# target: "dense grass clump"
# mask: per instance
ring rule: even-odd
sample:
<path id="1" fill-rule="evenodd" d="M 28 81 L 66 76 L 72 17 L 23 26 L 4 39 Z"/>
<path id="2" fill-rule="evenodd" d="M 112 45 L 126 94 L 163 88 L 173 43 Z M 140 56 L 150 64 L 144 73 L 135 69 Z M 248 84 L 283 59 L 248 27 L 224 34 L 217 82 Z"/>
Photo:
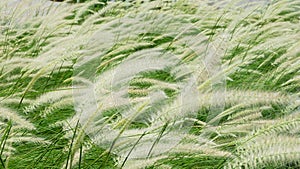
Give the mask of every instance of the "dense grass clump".
<path id="1" fill-rule="evenodd" d="M 32 168 L 108 168 L 206 168 L 300 168 L 300 94 L 300 2 L 290 0 L 256 1 L 238 0 L 234 1 L 188 0 L 166 1 L 152 0 L 122 1 L 90 0 L 55 2 L 43 0 L 24 0 L 20 1 L 2 0 L 0 4 L 0 167 L 5 169 Z"/>

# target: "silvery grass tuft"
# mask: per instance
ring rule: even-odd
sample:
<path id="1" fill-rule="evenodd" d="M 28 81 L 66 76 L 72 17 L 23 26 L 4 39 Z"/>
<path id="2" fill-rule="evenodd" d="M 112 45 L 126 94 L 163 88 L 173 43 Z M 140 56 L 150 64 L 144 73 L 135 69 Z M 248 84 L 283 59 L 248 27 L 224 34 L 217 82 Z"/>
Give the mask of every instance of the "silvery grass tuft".
<path id="1" fill-rule="evenodd" d="M 16 1 L 2 0 L 0 4 L 0 132 L 1 168 L 183 168 L 298 168 L 300 156 L 299 137 L 300 119 L 300 100 L 299 96 L 300 80 L 299 52 L 300 46 L 300 2 L 287 0 L 262 1 L 238 0 L 234 1 L 190 0 L 166 1 L 108 1 L 92 0 L 81 3 L 64 2 L 60 3 L 43 0 L 28 1 L 30 0 Z"/>

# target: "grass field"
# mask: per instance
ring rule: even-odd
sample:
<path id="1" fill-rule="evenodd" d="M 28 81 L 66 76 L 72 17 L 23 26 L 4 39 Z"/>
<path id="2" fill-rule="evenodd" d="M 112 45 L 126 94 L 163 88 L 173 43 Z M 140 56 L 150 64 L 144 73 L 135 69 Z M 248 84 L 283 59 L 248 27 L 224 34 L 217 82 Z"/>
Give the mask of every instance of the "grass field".
<path id="1" fill-rule="evenodd" d="M 300 168 L 300 6 L 300 0 L 247 1 L 243 0 L 230 1 L 194 0 L 157 0 L 115 1 L 92 0 L 79 3 L 71 2 L 57 2 L 24 0 L 20 1 L 2 0 L 0 6 L 0 169 L 41 169 L 50 168 L 81 169 L 107 168 L 200 169 L 218 168 L 235 169 L 271 169 Z"/>

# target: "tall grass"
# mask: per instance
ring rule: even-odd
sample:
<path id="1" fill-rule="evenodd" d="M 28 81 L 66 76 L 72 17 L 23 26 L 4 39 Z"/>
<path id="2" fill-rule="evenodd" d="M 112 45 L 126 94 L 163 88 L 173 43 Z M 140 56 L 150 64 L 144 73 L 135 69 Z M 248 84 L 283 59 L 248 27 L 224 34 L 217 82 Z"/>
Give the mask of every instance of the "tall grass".
<path id="1" fill-rule="evenodd" d="M 299 62 L 300 36 L 300 2 L 290 0 L 254 1 L 239 0 L 235 1 L 184 0 L 174 1 L 106 1 L 94 0 L 78 3 L 39 1 L 18 1 L 1 0 L 0 5 L 0 153 L 0 168 L 289 168 L 299 168 L 299 112 L 300 66 Z"/>

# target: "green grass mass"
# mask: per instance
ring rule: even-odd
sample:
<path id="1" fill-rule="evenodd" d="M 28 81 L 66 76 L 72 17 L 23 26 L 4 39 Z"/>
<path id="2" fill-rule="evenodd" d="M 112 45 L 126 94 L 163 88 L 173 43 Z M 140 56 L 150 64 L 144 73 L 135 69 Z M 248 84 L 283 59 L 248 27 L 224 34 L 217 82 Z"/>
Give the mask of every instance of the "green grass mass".
<path id="1" fill-rule="evenodd" d="M 135 1 L 81 0 L 68 0 L 61 2 L 42 0 L 25 0 L 19 1 L 1 0 L 0 5 L 0 169 L 96 169 L 100 168 L 109 169 L 117 168 L 138 169 L 270 169 L 300 168 L 300 11 L 300 2 L 296 0 L 264 0 L 260 1 L 240 0 L 231 1 L 227 0 L 214 1 L 210 0 L 139 0 Z"/>

